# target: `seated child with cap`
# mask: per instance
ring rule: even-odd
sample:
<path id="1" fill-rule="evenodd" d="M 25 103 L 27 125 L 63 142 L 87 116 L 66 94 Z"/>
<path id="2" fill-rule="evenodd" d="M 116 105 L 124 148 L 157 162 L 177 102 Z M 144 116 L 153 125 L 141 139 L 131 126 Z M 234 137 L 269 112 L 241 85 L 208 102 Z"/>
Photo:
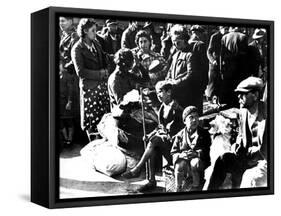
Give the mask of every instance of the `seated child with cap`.
<path id="1" fill-rule="evenodd" d="M 204 171 L 210 164 L 210 158 L 209 153 L 211 144 L 211 140 L 208 131 L 200 127 L 199 126 L 199 117 L 197 109 L 195 106 L 189 106 L 184 109 L 182 117 L 186 127 L 176 134 L 171 151 L 175 172 L 175 182 L 177 191 L 183 191 L 183 182 L 187 177 L 191 177 L 193 181 L 192 186 L 192 190 L 201 190 L 204 182 Z"/>

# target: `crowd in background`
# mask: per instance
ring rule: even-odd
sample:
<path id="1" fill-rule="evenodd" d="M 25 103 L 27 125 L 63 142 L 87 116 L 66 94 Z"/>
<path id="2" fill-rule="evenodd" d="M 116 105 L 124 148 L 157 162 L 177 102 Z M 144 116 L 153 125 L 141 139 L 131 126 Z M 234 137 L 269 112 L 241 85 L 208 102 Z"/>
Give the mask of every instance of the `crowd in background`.
<path id="1" fill-rule="evenodd" d="M 182 24 L 135 21 L 126 22 L 109 19 L 105 20 L 89 19 L 78 19 L 70 17 L 60 17 L 59 22 L 61 33 L 61 38 L 59 47 L 60 57 L 60 66 L 59 70 L 60 82 L 60 128 L 63 142 L 67 145 L 72 143 L 75 132 L 81 130 L 85 132 L 90 140 L 99 136 L 97 125 L 105 114 L 113 111 L 115 107 L 121 107 L 125 94 L 135 89 L 148 89 L 151 102 L 154 110 L 163 110 L 164 122 L 168 119 L 165 106 L 170 106 L 182 111 L 187 107 L 183 121 L 191 114 L 195 112 L 199 117 L 204 114 L 203 102 L 207 102 L 228 107 L 239 107 L 239 102 L 234 91 L 239 83 L 249 77 L 261 78 L 265 84 L 267 80 L 267 33 L 265 29 L 259 28 L 244 28 L 233 26 L 223 26 L 188 24 Z M 118 118 L 119 125 L 128 124 L 135 129 L 140 127 L 130 118 Z M 172 94 L 166 105 L 162 106 L 165 101 L 162 90 Z M 161 87 L 155 89 L 160 80 L 168 82 Z M 127 177 L 136 173 L 136 172 L 124 173 Z M 158 141 L 151 146 L 161 146 Z M 153 153 L 148 152 L 144 161 Z M 262 96 L 266 102 L 266 93 Z M 261 91 L 266 92 L 266 88 Z M 205 136 L 205 132 L 201 133 Z"/>

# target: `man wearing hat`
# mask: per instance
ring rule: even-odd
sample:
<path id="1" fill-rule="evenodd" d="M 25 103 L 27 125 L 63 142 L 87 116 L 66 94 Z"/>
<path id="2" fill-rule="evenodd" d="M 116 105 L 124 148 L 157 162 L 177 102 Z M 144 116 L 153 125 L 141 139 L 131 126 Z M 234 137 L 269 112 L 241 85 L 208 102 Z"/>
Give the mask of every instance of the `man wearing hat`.
<path id="1" fill-rule="evenodd" d="M 177 191 L 183 191 L 184 180 L 188 177 L 192 177 L 192 190 L 201 190 L 203 185 L 204 177 L 204 171 L 210 164 L 210 158 L 209 154 L 211 142 L 210 135 L 208 131 L 198 126 L 199 124 L 199 117 L 197 108 L 194 106 L 187 106 L 183 112 L 182 116 L 185 126 L 186 127 L 176 134 L 171 151 L 171 156 L 172 154 L 175 173 L 175 182 Z"/>
<path id="2" fill-rule="evenodd" d="M 108 30 L 107 31 L 103 36 L 104 41 L 104 45 L 103 49 L 106 53 L 111 54 L 115 54 L 121 47 L 121 39 L 118 35 L 117 32 L 118 26 L 118 22 L 115 20 L 109 19 L 107 20 L 106 21 L 106 26 Z"/>
<path id="3" fill-rule="evenodd" d="M 118 27 L 118 23 L 116 20 L 108 19 L 107 21 L 106 19 L 106 24 L 107 32 L 103 35 L 101 36 L 103 40 L 102 41 L 101 46 L 102 44 L 103 51 L 107 53 L 109 57 L 109 59 L 108 65 L 109 63 L 108 69 L 110 75 L 114 70 L 115 68 L 115 63 L 113 62 L 114 56 L 114 55 L 121 47 L 121 37 L 117 32 Z"/>
<path id="4" fill-rule="evenodd" d="M 267 153 L 267 145 L 266 141 L 267 137 L 266 126 L 266 104 L 260 100 L 260 94 L 263 88 L 263 82 L 260 78 L 250 77 L 240 82 L 235 91 L 238 95 L 240 107 L 240 112 L 239 133 L 236 142 L 232 147 L 234 151 L 223 154 L 215 163 L 213 172 L 210 178 L 210 182 L 208 186 L 209 190 L 219 189 L 223 183 L 227 173 L 231 173 L 232 177 L 232 188 L 240 188 L 242 184 L 245 187 L 251 187 L 266 186 L 266 179 L 267 171 L 266 167 Z M 249 184 L 245 184 L 246 181 Z"/>
<path id="5" fill-rule="evenodd" d="M 266 48 L 265 44 L 266 30 L 257 28 L 258 29 L 255 29 L 253 36 L 252 35 L 253 40 L 249 45 L 249 50 L 250 54 L 249 55 L 250 57 L 249 66 L 252 72 L 252 75 L 258 77 L 263 77 L 266 69 Z"/>

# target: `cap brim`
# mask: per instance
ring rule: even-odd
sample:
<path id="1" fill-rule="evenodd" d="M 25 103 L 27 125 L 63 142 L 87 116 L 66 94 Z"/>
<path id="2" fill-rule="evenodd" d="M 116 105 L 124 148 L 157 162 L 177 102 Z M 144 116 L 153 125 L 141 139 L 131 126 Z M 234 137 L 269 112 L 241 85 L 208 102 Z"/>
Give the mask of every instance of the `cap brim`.
<path id="1" fill-rule="evenodd" d="M 147 24 L 149 25 L 144 25 L 143 28 L 144 29 L 152 26 L 152 24 Z"/>
<path id="2" fill-rule="evenodd" d="M 106 25 L 117 25 L 119 23 L 115 22 L 111 22 L 113 23 L 109 23 Z"/>
<path id="3" fill-rule="evenodd" d="M 255 35 L 251 38 L 256 39 L 258 39 L 264 37 L 264 35 Z"/>
<path id="4" fill-rule="evenodd" d="M 240 93 L 238 92 L 246 93 L 252 91 L 250 89 L 238 88 L 234 90 L 235 92 Z"/>

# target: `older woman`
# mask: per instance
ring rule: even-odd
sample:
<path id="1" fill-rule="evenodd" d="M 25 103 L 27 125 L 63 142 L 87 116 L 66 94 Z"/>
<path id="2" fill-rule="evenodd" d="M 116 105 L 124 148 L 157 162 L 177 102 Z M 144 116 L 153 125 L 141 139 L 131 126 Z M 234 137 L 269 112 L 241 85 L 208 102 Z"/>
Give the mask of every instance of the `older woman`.
<path id="1" fill-rule="evenodd" d="M 96 126 L 99 122 L 103 115 L 109 111 L 109 100 L 106 81 L 108 75 L 105 55 L 102 50 L 100 45 L 96 39 L 96 22 L 92 19 L 81 19 L 78 25 L 77 30 L 78 35 L 80 38 L 78 42 L 74 46 L 71 52 L 71 56 L 73 61 L 76 72 L 79 78 L 80 94 L 81 125 L 82 129 L 86 131 L 90 140 L 90 135 L 97 132 Z"/>
<path id="2" fill-rule="evenodd" d="M 166 79 L 172 81 L 174 85 L 174 93 L 175 98 L 182 107 L 186 107 L 192 105 L 197 106 L 199 115 L 203 114 L 202 113 L 203 107 L 203 92 L 205 87 L 204 80 L 204 71 L 198 70 L 196 66 L 198 62 L 197 61 L 196 57 L 192 51 L 192 49 L 188 43 L 189 37 L 187 29 L 182 25 L 178 25 L 173 26 L 171 30 L 171 37 L 173 45 L 176 47 L 177 51 L 172 58 L 172 62 L 167 74 Z"/>
<path id="3" fill-rule="evenodd" d="M 155 52 L 151 50 L 152 43 L 152 39 L 151 35 L 147 32 L 143 30 L 140 30 L 136 35 L 135 41 L 137 45 L 137 47 L 132 50 L 134 54 L 137 66 L 141 66 L 144 70 L 141 70 L 142 73 L 148 73 L 150 78 L 150 84 L 149 86 L 153 88 L 156 83 L 160 80 L 164 79 L 166 74 L 164 70 L 163 70 L 166 65 L 166 61 L 165 60 L 160 54 Z M 139 67 L 137 67 L 133 70 L 136 71 L 135 69 L 139 69 Z"/>

